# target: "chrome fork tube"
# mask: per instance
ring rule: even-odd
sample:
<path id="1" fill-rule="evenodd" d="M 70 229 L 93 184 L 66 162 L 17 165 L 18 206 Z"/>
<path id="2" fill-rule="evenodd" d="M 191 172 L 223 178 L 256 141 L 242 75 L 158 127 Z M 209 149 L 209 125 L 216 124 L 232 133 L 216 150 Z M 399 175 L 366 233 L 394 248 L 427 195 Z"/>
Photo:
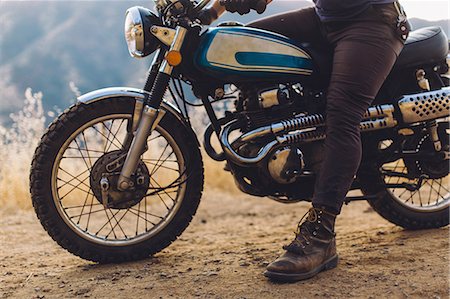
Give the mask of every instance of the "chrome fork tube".
<path id="1" fill-rule="evenodd" d="M 133 183 L 131 179 L 131 175 L 136 169 L 139 162 L 140 155 L 145 151 L 147 140 L 147 138 L 150 134 L 154 123 L 157 118 L 159 111 L 158 110 L 148 106 L 146 106 L 143 110 L 139 126 L 134 137 L 129 150 L 118 180 L 118 190 L 125 190 L 129 188 L 129 187 L 133 187 Z"/>
<path id="2" fill-rule="evenodd" d="M 132 174 L 135 172 L 139 162 L 140 157 L 147 149 L 147 139 L 164 115 L 163 111 L 159 109 L 172 74 L 173 68 L 165 58 L 161 64 L 158 72 L 156 76 L 148 99 L 146 102 L 141 115 L 132 141 L 117 182 L 117 188 L 122 191 L 126 190 L 134 185 L 132 178 Z M 169 50 L 180 51 L 188 29 L 181 27 L 177 27 L 175 36 Z M 136 119 L 134 115 L 133 120 L 133 126 L 135 126 Z"/>

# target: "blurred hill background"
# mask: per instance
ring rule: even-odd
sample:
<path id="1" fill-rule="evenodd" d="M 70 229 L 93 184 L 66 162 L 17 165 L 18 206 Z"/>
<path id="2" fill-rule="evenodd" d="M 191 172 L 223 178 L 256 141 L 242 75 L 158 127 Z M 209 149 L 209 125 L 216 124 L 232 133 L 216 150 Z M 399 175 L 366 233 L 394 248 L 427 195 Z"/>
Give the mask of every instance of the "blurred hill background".
<path id="1" fill-rule="evenodd" d="M 54 110 L 56 106 L 64 110 L 75 98 L 73 86 L 78 88 L 81 93 L 107 86 L 125 86 L 142 87 L 150 59 L 136 60 L 129 56 L 123 34 L 124 13 L 127 8 L 136 5 L 151 7 L 153 1 L 1 1 L 0 6 L 0 124 L 7 125 L 9 119 L 8 114 L 22 108 L 25 88 L 30 87 L 35 91 L 42 91 L 44 95 L 43 100 L 45 110 Z M 269 6 L 265 16 L 276 13 L 312 5 L 309 1 L 279 1 Z M 448 20 L 436 21 L 429 21 L 413 18 L 411 22 L 415 28 L 436 25 L 442 26 L 448 35 L 449 26 Z M 236 20 L 245 23 L 260 16 L 255 13 L 244 16 L 233 14 L 226 14 L 219 21 Z"/>

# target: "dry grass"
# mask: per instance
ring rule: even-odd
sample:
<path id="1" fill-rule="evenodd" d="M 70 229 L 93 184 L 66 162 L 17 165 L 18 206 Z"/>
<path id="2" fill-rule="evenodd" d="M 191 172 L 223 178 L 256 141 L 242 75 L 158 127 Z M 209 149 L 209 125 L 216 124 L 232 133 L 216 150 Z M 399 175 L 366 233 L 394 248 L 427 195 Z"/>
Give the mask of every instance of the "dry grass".
<path id="1" fill-rule="evenodd" d="M 32 157 L 40 139 L 44 132 L 46 127 L 46 116 L 53 117 L 56 115 L 52 112 L 45 114 L 42 104 L 42 93 L 33 93 L 29 88 L 25 93 L 25 100 L 23 108 L 19 111 L 11 115 L 12 125 L 7 127 L 5 126 L 0 126 L 0 205 L 2 212 L 10 212 L 19 209 L 28 209 L 32 208 L 29 191 L 29 174 Z M 235 186 L 231 173 L 223 171 L 224 163 L 219 163 L 212 160 L 203 152 L 205 166 L 206 188 L 211 188 L 226 192 L 240 192 Z"/>
<path id="2" fill-rule="evenodd" d="M 29 186 L 28 180 L 30 165 L 34 151 L 45 129 L 45 116 L 42 104 L 42 93 L 37 93 L 33 94 L 30 88 L 25 91 L 25 103 L 23 109 L 11 115 L 12 126 L 8 127 L 0 126 L 0 206 L 2 210 L 7 211 L 19 208 L 25 209 L 31 207 L 28 185 Z"/>
<path id="3" fill-rule="evenodd" d="M 218 191 L 223 192 L 234 194 L 238 194 L 242 192 L 236 187 L 232 174 L 229 172 L 224 170 L 225 162 L 217 162 L 208 157 L 206 153 L 202 152 L 203 157 L 205 166 L 205 189 L 214 189 Z"/>

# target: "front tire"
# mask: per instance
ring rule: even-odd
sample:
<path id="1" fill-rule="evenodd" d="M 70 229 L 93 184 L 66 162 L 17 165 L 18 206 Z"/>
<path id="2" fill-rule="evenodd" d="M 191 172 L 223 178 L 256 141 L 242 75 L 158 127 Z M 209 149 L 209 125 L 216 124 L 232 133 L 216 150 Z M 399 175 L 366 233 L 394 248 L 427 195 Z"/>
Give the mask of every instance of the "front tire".
<path id="1" fill-rule="evenodd" d="M 171 112 L 166 114 L 148 140 L 149 150 L 141 157 L 141 168 L 148 172 L 150 183 L 149 193 L 142 195 L 142 199 L 125 206 L 106 208 L 92 189 L 91 171 L 99 159 L 106 154 L 123 150 L 120 136 L 125 136 L 134 109 L 134 98 L 113 98 L 88 104 L 78 103 L 67 110 L 51 124 L 37 148 L 33 159 L 30 177 L 30 189 L 34 208 L 43 226 L 52 238 L 61 246 L 70 252 L 84 259 L 101 263 L 131 261 L 145 258 L 160 251 L 168 246 L 186 229 L 198 207 L 203 189 L 203 164 L 199 148 L 183 124 Z"/>

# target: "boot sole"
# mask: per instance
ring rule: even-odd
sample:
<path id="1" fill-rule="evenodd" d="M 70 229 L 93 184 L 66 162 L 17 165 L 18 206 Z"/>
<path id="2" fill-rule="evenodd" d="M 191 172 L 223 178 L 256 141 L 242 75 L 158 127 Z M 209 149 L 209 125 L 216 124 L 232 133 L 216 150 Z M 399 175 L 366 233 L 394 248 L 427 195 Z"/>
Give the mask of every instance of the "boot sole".
<path id="1" fill-rule="evenodd" d="M 304 273 L 286 273 L 274 272 L 266 270 L 263 275 L 274 281 L 287 282 L 292 282 L 304 280 L 311 278 L 319 273 L 319 272 L 335 268 L 337 266 L 339 259 L 337 254 L 335 256 L 326 261 L 322 264 L 316 268 L 308 272 Z"/>

